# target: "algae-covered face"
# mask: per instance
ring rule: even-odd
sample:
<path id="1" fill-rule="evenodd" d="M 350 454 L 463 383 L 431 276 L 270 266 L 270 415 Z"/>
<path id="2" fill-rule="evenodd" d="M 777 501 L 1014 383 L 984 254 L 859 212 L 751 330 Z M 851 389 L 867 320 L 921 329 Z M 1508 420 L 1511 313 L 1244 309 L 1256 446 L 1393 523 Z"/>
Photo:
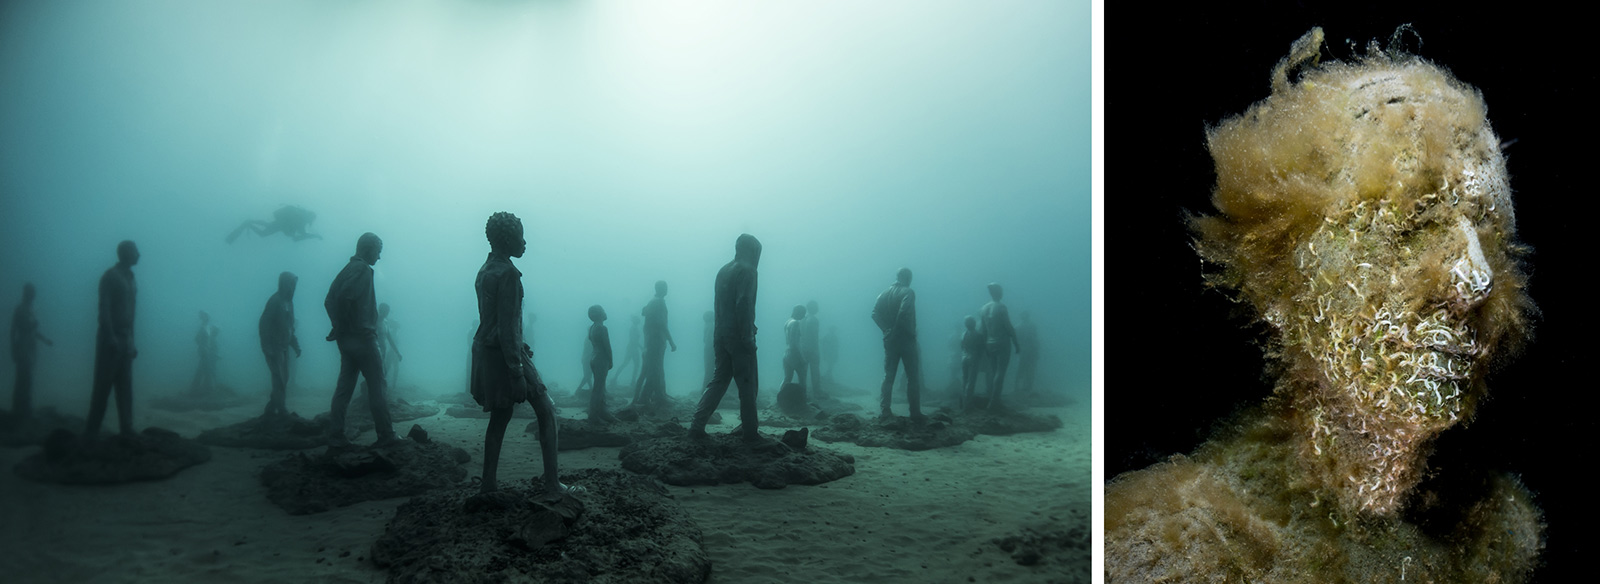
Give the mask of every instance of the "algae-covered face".
<path id="1" fill-rule="evenodd" d="M 1486 390 L 1482 377 L 1496 353 L 1521 339 L 1530 306 L 1515 256 L 1514 221 L 1503 158 L 1479 94 L 1421 58 L 1376 54 L 1354 64 L 1334 63 L 1313 69 L 1292 85 L 1282 73 L 1309 57 L 1292 57 L 1281 64 L 1272 96 L 1212 130 L 1208 142 L 1219 173 L 1213 200 L 1221 214 L 1196 220 L 1201 255 L 1226 267 L 1212 282 L 1238 291 L 1275 330 L 1274 353 L 1287 374 L 1279 389 L 1306 434 L 1305 449 L 1315 471 L 1346 507 L 1384 514 L 1396 511 L 1404 495 L 1418 480 L 1428 444 L 1439 432 L 1469 417 Z"/>

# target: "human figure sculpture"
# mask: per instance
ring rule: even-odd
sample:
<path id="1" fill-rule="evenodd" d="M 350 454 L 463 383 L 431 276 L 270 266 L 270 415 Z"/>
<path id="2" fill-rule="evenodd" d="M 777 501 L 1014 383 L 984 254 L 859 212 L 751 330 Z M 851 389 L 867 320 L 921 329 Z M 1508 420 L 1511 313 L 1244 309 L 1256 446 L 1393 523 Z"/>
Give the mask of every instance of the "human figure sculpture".
<path id="1" fill-rule="evenodd" d="M 614 423 L 618 421 L 607 409 L 605 392 L 607 375 L 613 364 L 613 357 L 608 328 L 603 324 L 608 317 L 601 305 L 592 305 L 587 312 L 592 324 L 589 330 L 587 346 L 591 348 L 592 357 L 588 365 L 593 381 L 588 416 L 591 421 Z"/>
<path id="2" fill-rule="evenodd" d="M 880 417 L 888 418 L 893 416 L 891 405 L 892 392 L 898 370 L 903 365 L 907 380 L 906 393 L 912 419 L 921 419 L 920 400 L 920 359 L 916 336 L 915 292 L 911 289 L 912 271 L 903 267 L 897 274 L 897 281 L 878 296 L 871 317 L 883 333 L 885 352 L 885 374 L 880 393 Z"/>
<path id="3" fill-rule="evenodd" d="M 808 364 L 801 350 L 803 322 L 807 317 L 806 306 L 796 305 L 792 310 L 791 318 L 786 323 L 784 327 L 786 343 L 786 350 L 783 361 L 784 372 L 783 385 L 789 384 L 792 378 L 798 377 L 798 382 L 802 389 L 802 397 L 807 384 Z"/>
<path id="4" fill-rule="evenodd" d="M 715 280 L 714 293 L 714 316 L 715 334 L 713 346 L 716 361 L 712 381 L 707 385 L 695 412 L 688 434 L 691 439 L 702 439 L 706 437 L 705 427 L 726 392 L 730 381 L 738 385 L 742 437 L 747 441 L 760 441 L 756 405 L 758 382 L 755 313 L 758 274 L 757 269 L 762 249 L 760 242 L 751 234 L 742 234 L 736 239 L 734 259 L 721 268 Z"/>
<path id="5" fill-rule="evenodd" d="M 341 358 L 341 366 L 331 407 L 330 441 L 335 445 L 349 444 L 344 432 L 346 413 L 359 375 L 367 381 L 367 398 L 377 436 L 377 445 L 386 445 L 396 440 L 386 400 L 386 383 L 378 334 L 380 323 L 375 296 L 372 267 L 381 256 L 382 240 L 376 235 L 367 231 L 358 240 L 356 253 L 331 283 L 324 305 L 333 328 L 325 339 L 337 343 Z"/>
<path id="6" fill-rule="evenodd" d="M 216 327 L 210 325 L 210 315 L 204 311 L 199 312 L 200 325 L 194 340 L 197 346 L 198 362 L 197 369 L 191 383 L 190 395 L 206 395 L 212 393 L 215 387 L 218 344 L 216 336 L 217 332 Z"/>
<path id="7" fill-rule="evenodd" d="M 505 431 L 517 402 L 530 401 L 536 415 L 543 466 L 543 490 L 546 497 L 558 497 L 576 490 L 558 482 L 558 424 L 548 392 L 532 362 L 531 350 L 523 340 L 521 315 L 524 292 L 520 272 L 510 260 L 526 253 L 526 241 L 521 220 L 509 212 L 496 212 L 486 222 L 486 234 L 491 250 L 475 281 L 480 324 L 473 343 L 471 395 L 491 415 L 485 438 L 484 462 L 480 492 L 487 493 L 498 489 L 497 468 Z"/>
<path id="8" fill-rule="evenodd" d="M 33 284 L 24 283 L 22 299 L 14 311 L 10 332 L 10 347 L 15 366 L 15 379 L 12 414 L 22 418 L 32 417 L 32 378 L 37 359 L 37 343 L 42 342 L 47 346 L 53 346 L 53 341 L 39 332 L 39 325 L 32 305 L 37 292 Z"/>
<path id="9" fill-rule="evenodd" d="M 315 221 L 316 213 L 297 206 L 285 205 L 276 210 L 273 221 L 247 220 L 228 235 L 226 239 L 226 243 L 232 243 L 242 234 L 247 231 L 252 231 L 259 236 L 264 237 L 281 232 L 297 242 L 307 239 L 321 239 L 320 235 L 309 233 L 305 230 Z"/>
<path id="10" fill-rule="evenodd" d="M 271 391 L 264 415 L 285 416 L 289 413 L 286 408 L 286 388 L 288 383 L 290 361 L 289 352 L 292 348 L 296 359 L 302 354 L 295 331 L 295 322 L 293 299 L 299 277 L 286 271 L 279 274 L 277 291 L 268 298 L 258 323 L 258 330 L 261 347 L 271 378 Z"/>
<path id="11" fill-rule="evenodd" d="M 707 310 L 703 315 L 704 324 L 703 333 L 703 355 L 704 373 L 701 388 L 709 383 L 713 376 L 715 367 L 714 334 L 714 311 Z"/>
<path id="12" fill-rule="evenodd" d="M 582 391 L 586 388 L 592 389 L 594 377 L 590 365 L 595 355 L 595 348 L 588 334 L 586 332 L 581 357 L 583 376 L 573 391 L 576 393 Z"/>
<path id="13" fill-rule="evenodd" d="M 815 300 L 810 300 L 805 307 L 805 318 L 801 321 L 799 347 L 801 356 L 805 362 L 809 375 L 804 377 L 810 381 L 801 381 L 812 395 L 819 397 L 824 396 L 821 372 L 820 323 L 817 315 L 819 306 Z"/>
<path id="14" fill-rule="evenodd" d="M 624 361 L 615 369 L 621 374 L 629 365 L 633 365 L 633 373 L 634 385 L 638 387 L 639 379 L 644 373 L 640 365 L 641 339 L 640 327 L 642 320 L 640 316 L 636 315 L 631 317 L 631 326 L 629 332 L 629 340 L 624 352 Z M 620 377 L 627 380 L 627 377 Z"/>
<path id="15" fill-rule="evenodd" d="M 135 277 L 131 269 L 141 258 L 135 242 L 126 240 L 119 243 L 117 250 L 119 262 L 104 273 L 99 283 L 99 303 L 94 380 L 85 434 L 86 439 L 97 438 L 105 413 L 108 399 L 115 390 L 120 431 L 123 436 L 133 436 L 131 366 L 138 353 L 134 338 L 134 323 L 137 289 Z"/>
<path id="16" fill-rule="evenodd" d="M 394 323 L 389 317 L 391 307 L 386 303 L 380 303 L 378 310 L 378 327 L 377 334 L 380 355 L 384 366 L 385 379 L 391 387 L 398 387 L 398 366 L 403 357 L 398 348 L 394 332 L 395 328 Z"/>
<path id="17" fill-rule="evenodd" d="M 830 326 L 829 331 L 820 341 L 820 350 L 824 363 L 828 366 L 824 375 L 830 384 L 835 384 L 834 370 L 839 354 L 839 341 L 837 331 L 837 326 Z"/>
<path id="18" fill-rule="evenodd" d="M 1037 329 L 1032 320 L 1030 311 L 1023 311 L 1021 315 L 1021 323 L 1016 326 L 1016 332 L 1018 343 L 1018 356 L 1019 364 L 1016 379 L 1016 387 L 1019 393 L 1024 396 L 1033 394 L 1038 361 L 1040 356 L 1040 347 Z"/>
<path id="19" fill-rule="evenodd" d="M 1020 349 L 1016 332 L 1009 317 L 1008 310 L 1001 300 L 1003 295 L 1003 288 L 998 283 L 991 283 L 987 286 L 992 299 L 981 308 L 979 314 L 979 330 L 986 338 L 988 372 L 987 383 L 989 390 L 987 407 L 991 410 L 1002 409 L 1001 397 L 1005 376 L 1014 346 Z"/>
<path id="20" fill-rule="evenodd" d="M 977 319 L 969 314 L 964 321 L 965 329 L 960 342 L 963 397 L 962 406 L 970 409 L 973 403 L 974 392 L 979 374 L 979 365 L 987 356 L 987 345 L 985 335 L 977 331 Z"/>
<path id="21" fill-rule="evenodd" d="M 1425 59 L 1372 45 L 1356 62 L 1323 61 L 1321 28 L 1301 37 L 1274 70 L 1271 96 L 1207 130 L 1207 146 L 1215 164 L 1214 213 L 1190 220 L 1208 284 L 1228 292 L 1266 332 L 1263 344 L 1275 386 L 1272 397 L 1257 410 L 1238 416 L 1196 452 L 1119 476 L 1105 487 L 1105 565 L 1107 581 L 1152 580 L 1152 568 L 1193 581 L 1339 581 L 1526 582 L 1544 545 L 1542 516 L 1528 490 L 1513 476 L 1458 461 L 1428 460 L 1447 430 L 1471 418 L 1488 397 L 1487 372 L 1527 338 L 1535 310 L 1529 297 L 1502 143 L 1490 126 L 1482 93 Z"/>
<path id="22" fill-rule="evenodd" d="M 660 407 L 668 403 L 665 391 L 664 356 L 669 346 L 674 353 L 677 347 L 668 327 L 668 312 L 664 299 L 668 291 L 668 284 L 664 281 L 656 281 L 655 286 L 655 297 L 646 305 L 641 313 L 644 319 L 644 338 L 645 342 L 642 372 L 636 385 L 635 406 Z"/>

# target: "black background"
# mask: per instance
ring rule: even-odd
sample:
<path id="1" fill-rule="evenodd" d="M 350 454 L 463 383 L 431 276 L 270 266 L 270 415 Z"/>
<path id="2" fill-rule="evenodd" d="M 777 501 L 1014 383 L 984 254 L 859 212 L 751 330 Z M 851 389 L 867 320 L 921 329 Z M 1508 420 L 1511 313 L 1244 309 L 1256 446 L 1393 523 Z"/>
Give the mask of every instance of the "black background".
<path id="1" fill-rule="evenodd" d="M 1263 2 L 1223 6 L 1194 4 L 1170 9 L 1148 4 L 1107 3 L 1105 23 L 1105 422 L 1107 478 L 1194 450 L 1229 415 L 1270 395 L 1259 344 L 1262 334 L 1223 294 L 1202 287 L 1201 267 L 1184 224 L 1185 212 L 1210 213 L 1209 192 L 1216 177 L 1204 143 L 1204 129 L 1270 95 L 1270 71 L 1294 40 L 1316 25 L 1325 28 L 1324 58 L 1349 59 L 1364 52 L 1369 39 L 1386 43 L 1399 25 L 1410 23 L 1417 34 L 1404 36 L 1407 49 L 1446 68 L 1483 93 L 1492 126 L 1506 146 L 1519 238 L 1535 250 L 1528 259 L 1529 291 L 1542 312 L 1524 352 L 1490 377 L 1491 394 L 1471 423 L 1448 431 L 1440 440 L 1434 462 L 1460 457 L 1521 476 L 1545 514 L 1548 546 L 1535 581 L 1560 581 L 1589 572 L 1585 556 L 1593 540 L 1593 452 L 1600 408 L 1590 352 L 1600 334 L 1590 306 L 1600 295 L 1592 235 L 1600 233 L 1594 202 L 1600 187 L 1595 61 L 1600 32 L 1574 14 L 1527 14 L 1497 2 L 1497 11 L 1341 3 L 1324 7 Z"/>

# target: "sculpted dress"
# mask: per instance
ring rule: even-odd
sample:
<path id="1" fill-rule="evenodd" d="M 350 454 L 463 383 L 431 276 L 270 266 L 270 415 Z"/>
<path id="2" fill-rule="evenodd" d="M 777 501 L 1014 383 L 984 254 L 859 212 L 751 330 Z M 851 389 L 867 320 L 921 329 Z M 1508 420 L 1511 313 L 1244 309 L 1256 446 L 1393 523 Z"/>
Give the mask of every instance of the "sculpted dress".
<path id="1" fill-rule="evenodd" d="M 513 372 L 520 369 L 528 381 L 528 390 L 543 391 L 543 385 L 531 362 L 531 351 L 522 341 L 522 312 L 523 290 L 520 271 L 507 259 L 490 256 L 479 272 L 476 282 L 476 289 L 479 301 L 480 323 L 474 339 L 472 357 L 471 394 L 485 410 L 508 409 L 530 397 L 527 393 L 518 391 L 512 380 Z"/>

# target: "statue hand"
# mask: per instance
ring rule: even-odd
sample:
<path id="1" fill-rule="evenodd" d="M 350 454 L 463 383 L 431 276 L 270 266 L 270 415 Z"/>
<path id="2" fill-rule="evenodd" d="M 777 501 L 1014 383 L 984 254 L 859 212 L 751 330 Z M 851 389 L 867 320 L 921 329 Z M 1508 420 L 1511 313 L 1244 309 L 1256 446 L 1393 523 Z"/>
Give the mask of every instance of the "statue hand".
<path id="1" fill-rule="evenodd" d="M 671 351 L 675 352 L 677 349 L 675 342 L 673 342 L 669 341 L 670 347 L 671 347 Z"/>
<path id="2" fill-rule="evenodd" d="M 336 339 L 334 331 L 330 331 L 326 337 L 325 338 L 326 341 L 335 341 Z"/>
<path id="3" fill-rule="evenodd" d="M 296 357 L 299 358 L 302 354 L 302 352 L 300 348 L 296 347 L 294 348 Z"/>

